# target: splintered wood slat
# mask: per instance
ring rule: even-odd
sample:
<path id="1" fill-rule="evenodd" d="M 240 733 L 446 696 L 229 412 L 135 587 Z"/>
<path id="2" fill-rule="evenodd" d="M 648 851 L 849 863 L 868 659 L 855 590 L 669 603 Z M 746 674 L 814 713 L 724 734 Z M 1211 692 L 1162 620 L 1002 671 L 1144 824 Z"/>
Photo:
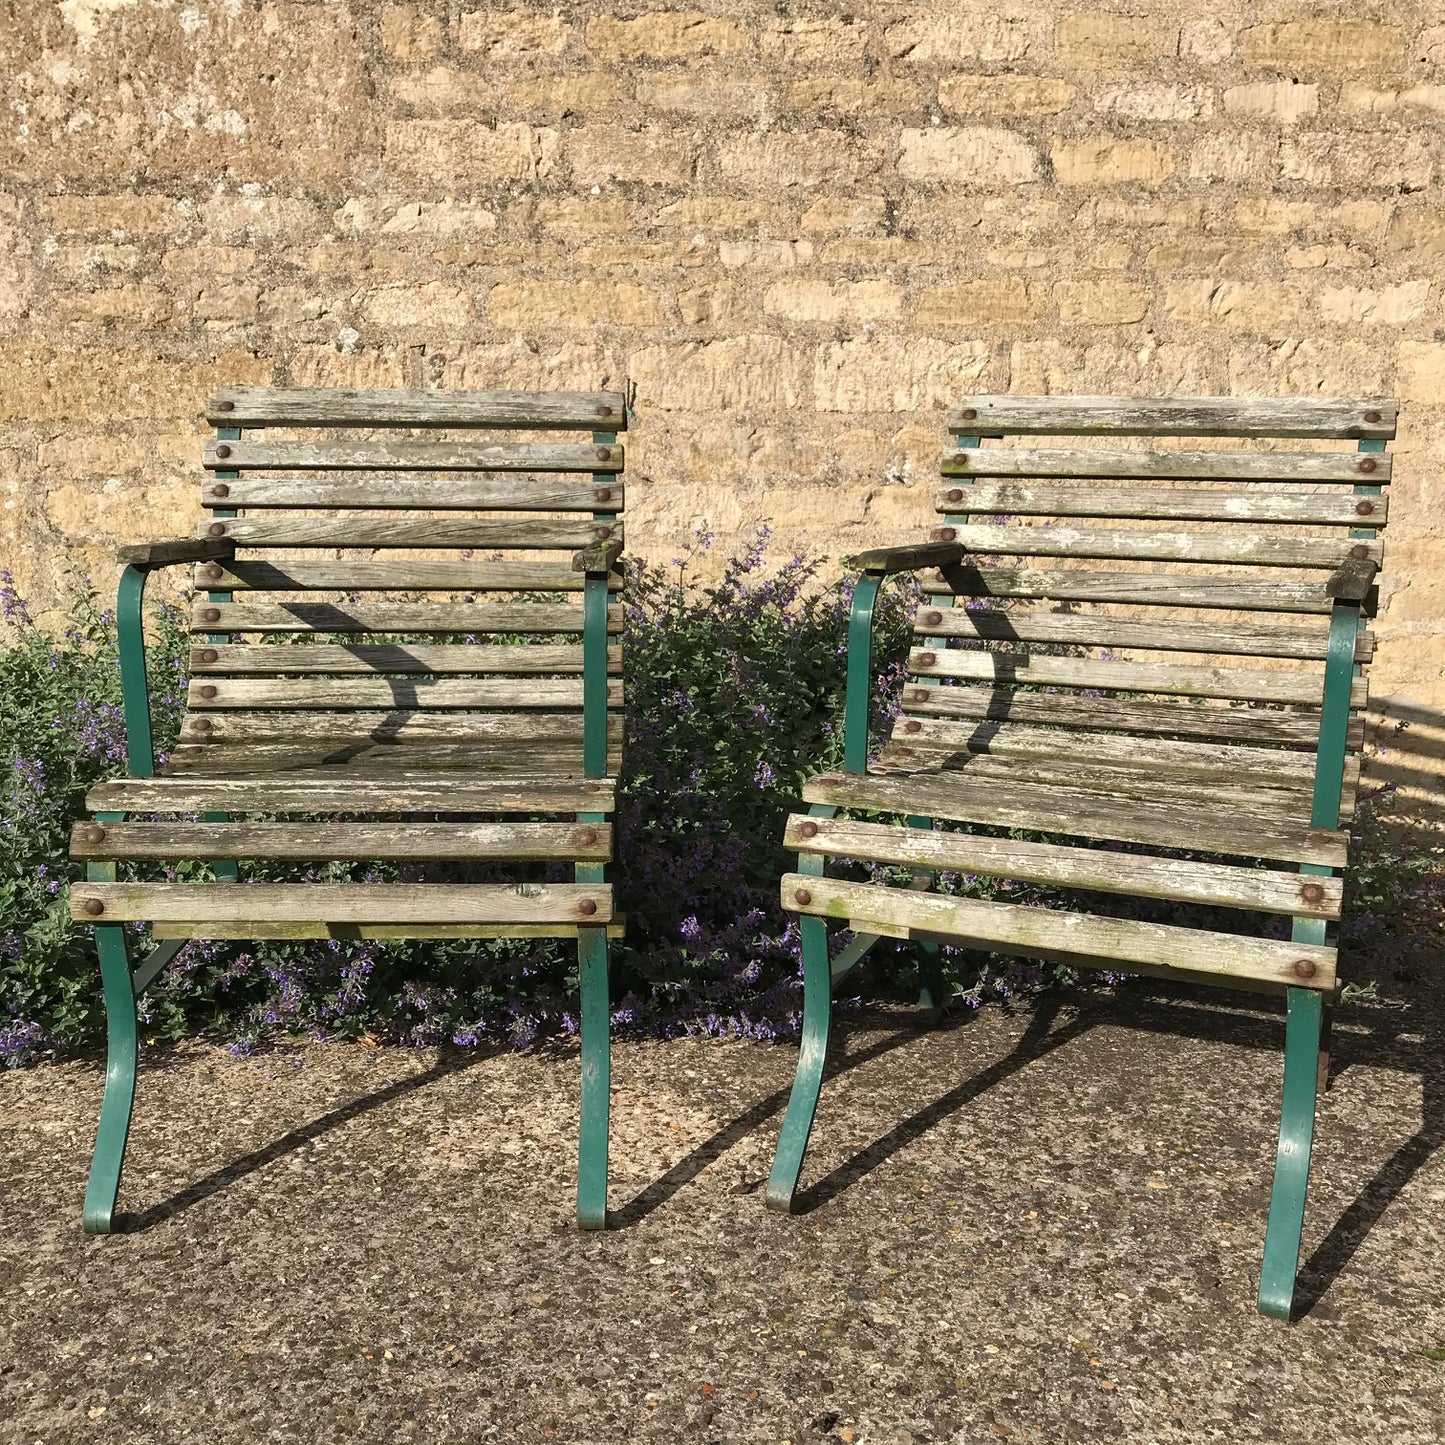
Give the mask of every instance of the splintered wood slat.
<path id="1" fill-rule="evenodd" d="M 71 887 L 71 918 L 85 922 L 207 919 L 216 922 L 255 920 L 378 923 L 606 923 L 612 915 L 612 891 L 608 884 L 298 884 L 76 883 Z M 102 912 L 91 911 L 86 904 L 99 902 Z"/>
<path id="2" fill-rule="evenodd" d="M 262 676 L 284 674 L 416 674 L 420 675 L 581 673 L 584 666 L 582 644 L 446 644 L 436 645 L 402 644 L 324 645 L 289 644 L 269 646 L 220 644 L 192 648 L 189 665 L 194 675 Z M 608 648 L 608 672 L 616 674 L 621 672 L 621 648 L 615 645 Z"/>
<path id="3" fill-rule="evenodd" d="M 1084 517 L 1116 520 L 1137 519 L 1186 520 L 1270 524 L 1384 527 L 1388 503 L 1384 497 L 1357 497 L 1349 493 L 1303 493 L 1243 492 L 1220 489 L 1130 488 L 977 483 L 966 488 L 945 488 L 935 496 L 935 510 L 949 514 Z"/>
<path id="4" fill-rule="evenodd" d="M 621 444 L 503 444 L 474 441 L 297 442 L 250 439 L 206 440 L 202 463 L 207 470 L 330 471 L 401 470 L 405 471 L 550 472 L 612 473 L 624 470 L 625 453 Z M 293 493 L 296 484 L 278 479 L 245 479 L 231 482 L 228 497 L 233 505 L 255 505 L 257 500 L 248 493 L 246 502 L 241 500 L 243 489 L 257 483 Z M 392 483 L 378 477 L 372 480 L 382 491 Z"/>
<path id="5" fill-rule="evenodd" d="M 948 429 L 955 434 L 990 436 L 1010 434 L 1258 437 L 1262 438 L 1387 439 L 1394 437 L 1397 407 L 1390 397 L 1359 400 L 1312 397 L 1206 397 L 1144 398 L 1109 396 L 1034 396 L 986 395 L 962 398 L 948 418 Z"/>
<path id="6" fill-rule="evenodd" d="M 1384 549 L 1378 540 L 1316 538 L 1281 535 L 1239 535 L 1228 532 L 1197 533 L 1099 530 L 1028 525 L 964 524 L 935 530 L 935 539 L 959 543 L 970 553 L 1018 556 L 1076 557 L 1090 559 L 1145 560 L 1255 566 L 1333 569 L 1354 558 L 1379 561 Z"/>
<path id="7" fill-rule="evenodd" d="M 331 740 L 345 745 L 359 742 L 565 740 L 581 743 L 584 733 L 581 713 L 453 713 L 400 709 L 391 711 L 295 712 L 220 712 L 205 715 L 185 714 L 180 733 L 181 742 L 218 744 L 296 740 Z M 609 742 L 620 743 L 625 726 L 622 715 L 609 714 L 607 731 Z"/>
<path id="8" fill-rule="evenodd" d="M 572 859 L 607 862 L 611 857 L 612 825 L 603 824 L 511 822 L 507 823 L 370 823 L 354 821 L 343 827 L 300 823 L 76 823 L 71 831 L 71 857 L 90 860 L 241 859 L 365 861 L 518 860 Z"/>
<path id="9" fill-rule="evenodd" d="M 416 677 L 366 680 L 249 678 L 193 679 L 188 688 L 188 706 L 196 711 L 216 709 L 365 709 L 369 710 L 458 708 L 467 709 L 531 709 L 582 708 L 584 687 L 581 678 L 490 679 Z M 608 707 L 622 706 L 621 681 L 613 680 L 608 683 Z"/>
<path id="10" fill-rule="evenodd" d="M 196 567 L 193 578 L 196 588 L 220 591 L 439 591 L 473 593 L 513 591 L 582 591 L 586 580 L 565 562 L 549 563 L 510 561 L 436 561 L 411 559 L 388 561 L 255 561 L 213 562 Z M 620 576 L 609 578 L 609 590 L 620 590 L 623 584 Z"/>
<path id="11" fill-rule="evenodd" d="M 544 392 L 444 390 L 280 388 L 235 386 L 221 388 L 207 406 L 207 420 L 216 427 L 310 426 L 499 428 L 504 429 L 580 429 L 612 432 L 626 429 L 626 402 L 622 392 Z"/>
<path id="12" fill-rule="evenodd" d="M 1333 607 L 1323 583 L 1287 576 L 1262 580 L 1192 574 L 1096 572 L 1086 570 L 959 566 L 938 573 L 926 572 L 920 577 L 924 593 L 932 594 L 1202 608 L 1222 610 L 1329 614 Z"/>
<path id="13" fill-rule="evenodd" d="M 262 773 L 307 773 L 321 770 L 374 777 L 421 776 L 428 772 L 452 775 L 492 776 L 585 777 L 584 754 L 580 740 L 548 740 L 465 742 L 408 739 L 377 741 L 327 740 L 299 737 L 292 740 L 242 744 L 179 743 L 162 769 L 167 776 L 252 776 Z M 611 744 L 606 755 L 606 768 L 615 773 L 621 763 L 621 746 Z"/>
<path id="14" fill-rule="evenodd" d="M 942 608 L 923 607 L 914 615 L 913 630 L 933 638 L 962 638 L 982 641 L 1038 643 L 1315 660 L 1323 660 L 1328 652 L 1328 628 L 1252 621 L 1219 622 L 1193 619 L 1189 623 L 1140 621 L 1103 614 L 1057 612 L 1040 609 Z M 1373 654 L 1374 634 L 1362 631 L 1356 645 L 1356 661 L 1367 662 Z"/>
<path id="15" fill-rule="evenodd" d="M 321 517 L 288 516 L 203 522 L 199 526 L 199 536 L 221 537 L 245 547 L 410 548 L 540 549 L 569 550 L 587 548 L 599 540 L 622 541 L 622 524 L 562 520 L 481 521 L 470 518 L 387 519 L 363 516 Z"/>
<path id="16" fill-rule="evenodd" d="M 783 845 L 791 851 L 880 862 L 899 866 L 989 876 L 1104 892 L 1335 920 L 1340 917 L 1343 885 L 1339 878 L 1266 869 L 980 836 L 959 832 L 909 828 L 844 819 L 824 819 L 795 814 L 788 818 Z"/>
<path id="17" fill-rule="evenodd" d="M 848 808 L 937 818 L 1099 840 L 1179 848 L 1236 856 L 1338 867 L 1344 864 L 1348 835 L 1337 830 L 1319 829 L 1288 819 L 1267 808 L 1251 814 L 1232 807 L 1213 808 L 1199 801 L 1187 808 L 1174 801 L 1108 796 L 1057 785 L 1036 786 L 991 778 L 975 784 L 959 773 L 935 772 L 901 778 L 824 773 L 805 782 L 803 800 Z"/>
<path id="18" fill-rule="evenodd" d="M 97 785 L 88 792 L 85 805 L 91 812 L 203 812 L 359 814 L 575 813 L 612 811 L 616 783 L 611 778 L 580 781 L 520 778 L 479 780 L 469 776 L 435 775 L 374 779 L 325 776 L 246 779 L 118 778 Z"/>
<path id="19" fill-rule="evenodd" d="M 1360 454 L 1355 452 L 1131 451 L 980 447 L 956 449 L 944 455 L 940 468 L 946 476 L 1256 481 L 1301 482 L 1315 481 L 1379 485 L 1390 481 L 1393 458 L 1383 453 Z"/>
<path id="20" fill-rule="evenodd" d="M 791 911 L 848 922 L 855 930 L 905 938 L 945 939 L 963 946 L 992 949 L 1024 957 L 1073 958 L 1085 963 L 1103 960 L 1183 971 L 1222 982 L 1239 977 L 1283 986 L 1333 989 L 1337 953 L 1334 948 L 1135 920 L 963 898 L 788 873 L 781 883 L 782 906 Z"/>
<path id="21" fill-rule="evenodd" d="M 1294 672 L 1197 665 L 1123 662 L 1033 654 L 951 649 L 914 648 L 908 656 L 908 672 L 918 676 L 998 682 L 1010 686 L 1056 686 L 1319 706 L 1323 693 L 1323 671 Z M 1350 706 L 1363 707 L 1367 696 L 1364 677 L 1356 679 Z"/>
<path id="22" fill-rule="evenodd" d="M 547 634 L 581 634 L 583 627 L 582 607 L 574 604 L 524 603 L 513 604 L 352 602 L 212 603 L 200 598 L 192 603 L 190 627 L 194 633 L 358 633 Z M 622 608 L 615 604 L 608 606 L 607 631 L 615 635 L 622 630 Z"/>

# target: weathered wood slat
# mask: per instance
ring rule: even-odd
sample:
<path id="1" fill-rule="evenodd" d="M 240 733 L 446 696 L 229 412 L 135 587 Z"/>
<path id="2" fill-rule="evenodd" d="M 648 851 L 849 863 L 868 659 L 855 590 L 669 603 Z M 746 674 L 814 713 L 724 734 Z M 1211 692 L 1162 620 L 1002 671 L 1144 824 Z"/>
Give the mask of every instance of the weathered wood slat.
<path id="1" fill-rule="evenodd" d="M 1285 438 L 1386 439 L 1395 436 L 1396 404 L 1390 397 L 1359 400 L 1310 397 L 1229 397 L 1225 396 L 1154 398 L 1086 396 L 1028 396 L 986 395 L 962 398 L 947 420 L 952 433 L 979 436 L 1014 434 L 1081 435 L 1092 434 Z"/>
<path id="2" fill-rule="evenodd" d="M 361 516 L 321 517 L 291 516 L 251 518 L 200 523 L 201 535 L 221 536 L 245 547 L 410 548 L 543 549 L 571 550 L 590 546 L 598 540 L 622 541 L 622 524 L 563 520 L 478 521 L 472 518 L 377 518 Z"/>
<path id="3" fill-rule="evenodd" d="M 615 783 L 611 778 L 583 782 L 525 778 L 480 780 L 467 776 L 434 776 L 425 780 L 345 778 L 330 776 L 247 779 L 119 778 L 98 784 L 87 793 L 86 806 L 93 812 L 202 812 L 362 814 L 576 813 L 612 811 Z"/>
<path id="4" fill-rule="evenodd" d="M 239 920 L 322 921 L 369 923 L 463 923 L 472 922 L 541 924 L 550 922 L 605 923 L 612 915 L 612 889 L 606 884 L 290 884 L 76 883 L 70 889 L 71 916 L 78 921 L 190 920 L 198 917 L 220 922 Z M 99 901 L 103 911 L 94 914 L 85 905 Z"/>
<path id="5" fill-rule="evenodd" d="M 1004 878 L 1104 892 L 1328 919 L 1340 918 L 1343 885 L 1340 878 L 1146 855 L 868 823 L 852 819 L 817 819 L 795 814 L 789 817 L 783 844 L 794 852 L 876 861 L 901 866 Z"/>
<path id="6" fill-rule="evenodd" d="M 300 739 L 233 745 L 209 743 L 179 743 L 162 769 L 169 776 L 251 776 L 262 773 L 304 773 L 324 771 L 373 777 L 424 776 L 427 772 L 477 776 L 585 777 L 583 748 L 580 740 L 548 740 L 464 742 L 410 739 L 393 741 Z M 605 761 L 609 772 L 617 772 L 621 759 L 620 745 L 609 746 Z"/>
<path id="7" fill-rule="evenodd" d="M 343 675 L 370 674 L 458 675 L 463 674 L 581 674 L 584 654 L 580 644 L 470 644 L 254 645 L 250 644 L 198 646 L 191 649 L 190 665 L 193 675 L 259 676 L 301 674 Z M 608 648 L 608 672 L 621 674 L 621 648 L 615 645 Z"/>
<path id="8" fill-rule="evenodd" d="M 782 879 L 781 894 L 785 909 L 848 922 L 858 931 L 897 937 L 943 938 L 971 947 L 994 949 L 1025 957 L 1040 949 L 1052 956 L 1065 955 L 1179 969 L 1223 979 L 1239 977 L 1298 987 L 1333 989 L 1337 954 L 1333 948 L 1134 920 L 939 895 L 790 873 Z"/>
<path id="9" fill-rule="evenodd" d="M 180 735 L 183 742 L 222 744 L 295 740 L 331 740 L 345 744 L 361 742 L 406 742 L 428 740 L 567 740 L 581 743 L 584 722 L 580 713 L 454 713 L 400 709 L 392 711 L 224 712 L 203 715 L 185 714 Z M 622 740 L 624 723 L 620 714 L 608 715 L 608 738 L 614 743 Z"/>
<path id="10" fill-rule="evenodd" d="M 1243 492 L 1223 489 L 1131 488 L 977 483 L 966 488 L 945 488 L 935 496 L 935 510 L 950 514 L 1086 517 L 1120 520 L 1131 519 L 1193 520 L 1284 525 L 1335 525 L 1353 528 L 1385 526 L 1387 503 L 1385 497 L 1356 497 L 1348 492 L 1326 493 Z"/>
<path id="11" fill-rule="evenodd" d="M 887 576 L 902 572 L 957 563 L 963 561 L 964 549 L 952 542 L 936 540 L 925 544 L 898 546 L 869 550 L 843 557 L 843 565 L 848 569 L 877 573 Z"/>
<path id="12" fill-rule="evenodd" d="M 626 429 L 625 398 L 621 392 L 553 392 L 369 389 L 273 388 L 238 386 L 221 388 L 208 405 L 207 420 L 216 427 L 303 426 L 418 427 L 620 430 Z"/>
<path id="13" fill-rule="evenodd" d="M 582 591 L 586 578 L 573 572 L 567 563 L 544 563 L 525 561 L 439 561 L 409 559 L 390 561 L 240 561 L 200 565 L 193 574 L 196 588 L 220 591 L 438 591 L 472 593 L 515 591 Z M 609 590 L 620 590 L 623 584 L 620 576 L 609 579 Z"/>
<path id="14" fill-rule="evenodd" d="M 207 681 L 192 679 L 188 692 L 188 705 L 195 710 L 227 709 L 412 709 L 416 708 L 535 709 L 580 708 L 584 697 L 581 678 L 489 679 L 434 678 L 425 676 L 413 678 L 371 679 L 280 679 L 236 678 Z M 608 707 L 622 706 L 622 685 L 615 679 L 608 684 Z"/>
<path id="15" fill-rule="evenodd" d="M 255 439 L 209 440 L 204 444 L 203 465 L 207 470 L 328 471 L 366 471 L 559 472 L 612 473 L 624 470 L 625 454 L 622 444 L 500 444 L 473 440 L 451 441 L 317 442 Z M 229 483 L 228 505 L 255 505 L 275 489 L 278 496 L 295 494 L 296 483 L 282 479 L 243 478 Z M 386 478 L 374 478 L 373 482 L 383 494 L 390 484 Z M 393 503 L 337 503 L 314 505 L 397 505 Z M 296 505 L 283 499 L 274 505 Z M 253 495 L 250 489 L 259 485 L 261 490 Z"/>
<path id="16" fill-rule="evenodd" d="M 234 544 L 226 540 L 208 539 L 203 540 L 193 539 L 166 540 L 123 546 L 116 549 L 116 559 L 120 564 L 146 567 L 160 567 L 202 561 L 209 559 L 228 559 L 234 554 Z"/>
<path id="17" fill-rule="evenodd" d="M 1190 574 L 1103 572 L 1068 569 L 1038 569 L 1027 567 L 977 567 L 962 564 L 943 573 L 926 572 L 920 575 L 924 593 L 1007 598 L 1020 598 L 1251 611 L 1328 614 L 1332 606 L 1320 582 L 1291 577 L 1263 580 Z"/>
<path id="18" fill-rule="evenodd" d="M 934 638 L 961 638 L 1000 642 L 1040 643 L 1313 660 L 1324 660 L 1328 648 L 1328 628 L 1252 621 L 1215 622 L 1195 619 L 1187 623 L 1142 621 L 1103 614 L 1036 610 L 922 606 L 914 616 L 913 631 Z M 1367 662 L 1373 654 L 1373 633 L 1361 633 L 1356 649 L 1356 661 Z"/>
<path id="19" fill-rule="evenodd" d="M 72 828 L 70 856 L 82 859 L 193 859 L 197 860 L 270 859 L 364 861 L 505 859 L 509 860 L 573 859 L 605 862 L 611 857 L 612 826 L 604 824 L 514 822 L 504 823 L 370 823 L 353 821 L 344 827 L 298 823 L 78 823 Z"/>
<path id="20" fill-rule="evenodd" d="M 574 604 L 526 603 L 505 604 L 353 602 L 213 603 L 200 598 L 192 603 L 191 631 L 208 633 L 380 633 L 519 634 L 581 634 L 583 627 L 582 607 Z M 614 636 L 622 630 L 622 608 L 615 604 L 608 607 L 607 629 Z"/>
<path id="21" fill-rule="evenodd" d="M 439 511 L 450 510 L 528 512 L 571 512 L 622 511 L 625 499 L 621 481 L 611 482 L 606 487 L 512 478 L 403 478 L 349 477 L 341 479 L 244 477 L 202 486 L 202 502 L 207 507 L 288 510 L 343 508 L 382 510 Z"/>
<path id="22" fill-rule="evenodd" d="M 1274 709 L 1218 706 L 1204 703 L 1088 698 L 1075 695 L 1054 695 L 993 687 L 906 687 L 903 694 L 903 712 L 921 717 L 988 719 L 1073 728 L 1210 738 L 1264 746 L 1315 747 L 1318 741 L 1319 713 L 1316 709 Z M 1350 731 L 1350 747 L 1359 747 L 1363 728 L 1357 718 Z"/>
<path id="23" fill-rule="evenodd" d="M 938 818 L 1063 835 L 1338 867 L 1345 862 L 1347 834 L 1335 830 L 1313 829 L 1274 817 L 1243 814 L 1232 808 L 1182 807 L 1177 803 L 1133 798 L 1115 799 L 1061 786 L 1034 786 L 991 779 L 973 784 L 962 774 L 932 773 L 919 777 L 883 777 L 824 773 L 805 782 L 803 800 L 850 808 Z"/>
<path id="24" fill-rule="evenodd" d="M 1360 454 L 1355 452 L 1149 451 L 1086 449 L 1040 449 L 983 447 L 956 449 L 944 455 L 940 466 L 944 476 L 1037 477 L 1125 479 L 1367 483 L 1374 486 L 1386 483 L 1391 479 L 1392 457 L 1382 453 Z"/>
<path id="25" fill-rule="evenodd" d="M 1377 540 L 1283 536 L 1242 536 L 1227 532 L 1194 533 L 1093 529 L 1025 525 L 966 524 L 937 529 L 933 535 L 940 540 L 957 541 L 972 554 L 1216 563 L 1228 565 L 1336 569 L 1355 555 L 1379 562 L 1383 545 Z"/>
<path id="26" fill-rule="evenodd" d="M 997 682 L 1011 686 L 1062 686 L 1289 704 L 1320 705 L 1323 693 L 1323 670 L 1293 672 L 1196 665 L 1124 662 L 1033 654 L 951 649 L 914 649 L 909 654 L 907 667 L 912 675 Z M 1358 678 L 1351 701 L 1353 708 L 1365 705 L 1365 679 Z"/>
<path id="27" fill-rule="evenodd" d="M 150 936 L 157 940 L 180 938 L 211 939 L 304 939 L 379 940 L 396 939 L 577 938 L 583 929 L 594 925 L 560 923 L 540 924 L 379 924 L 284 922 L 265 920 L 239 920 L 227 923 L 206 920 L 157 922 L 151 926 Z M 602 926 L 608 938 L 622 938 L 625 934 L 625 919 L 615 911 L 611 920 Z"/>

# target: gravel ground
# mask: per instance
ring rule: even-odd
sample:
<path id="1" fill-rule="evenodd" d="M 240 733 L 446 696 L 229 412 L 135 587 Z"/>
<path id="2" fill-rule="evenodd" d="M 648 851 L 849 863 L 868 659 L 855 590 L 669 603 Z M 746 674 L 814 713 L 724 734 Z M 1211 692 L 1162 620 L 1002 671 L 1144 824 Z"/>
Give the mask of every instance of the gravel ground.
<path id="1" fill-rule="evenodd" d="M 449 1057 L 339 1045 L 296 1047 L 242 1062 L 200 1044 L 150 1056 L 141 1084 L 126 1187 L 127 1233 L 86 1241 L 78 1216 L 101 1081 L 98 1062 L 50 1066 L 0 1077 L 0 1442 L 358 1441 L 837 1441 L 884 1445 L 1011 1440 L 1438 1442 L 1445 1431 L 1445 1317 L 1441 1286 L 1445 1053 L 1437 1019 L 1410 1001 L 1344 1012 L 1337 1033 L 1337 1083 L 1321 1105 L 1301 1320 L 1286 1328 L 1253 1307 L 1279 1091 L 1281 1020 L 1267 1013 L 1129 991 L 1052 997 L 1036 1009 L 990 1010 L 926 1031 L 905 1011 L 855 1016 L 841 1027 L 798 1217 L 767 1216 L 761 1190 L 794 1059 L 791 1047 L 695 1040 L 616 1048 L 611 1231 L 581 1236 L 570 1225 L 578 1061 L 572 1053 Z"/>

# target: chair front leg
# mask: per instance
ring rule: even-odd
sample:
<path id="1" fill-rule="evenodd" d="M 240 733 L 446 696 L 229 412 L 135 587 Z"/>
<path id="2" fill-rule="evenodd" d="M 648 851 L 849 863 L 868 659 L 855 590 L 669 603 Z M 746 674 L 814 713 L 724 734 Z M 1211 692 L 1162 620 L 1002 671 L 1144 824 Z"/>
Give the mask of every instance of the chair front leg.
<path id="1" fill-rule="evenodd" d="M 106 925 L 95 928 L 107 1017 L 107 1070 L 100 1118 L 84 1204 L 83 1229 L 90 1234 L 112 1233 L 135 1091 L 138 1045 L 136 1004 L 123 929 L 120 925 Z"/>
<path id="2" fill-rule="evenodd" d="M 606 1227 L 610 1097 L 610 1055 L 609 950 L 605 927 L 582 927 L 578 934 L 582 1055 L 577 1217 L 580 1229 L 602 1229 Z"/>

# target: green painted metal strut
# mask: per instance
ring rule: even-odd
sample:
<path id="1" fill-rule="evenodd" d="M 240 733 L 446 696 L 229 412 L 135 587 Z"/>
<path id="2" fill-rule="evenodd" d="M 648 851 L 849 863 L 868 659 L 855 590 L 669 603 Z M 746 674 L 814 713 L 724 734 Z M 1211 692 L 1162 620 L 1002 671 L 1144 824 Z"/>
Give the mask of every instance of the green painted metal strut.
<path id="1" fill-rule="evenodd" d="M 585 1229 L 601 1229 L 606 1227 L 610 1093 L 610 1013 L 608 967 L 608 943 L 605 927 L 582 927 L 578 934 L 582 1058 L 577 1210 L 578 1227 Z"/>
<path id="2" fill-rule="evenodd" d="M 127 765 L 131 777 L 152 777 L 156 772 L 143 627 L 143 597 L 149 569 L 129 564 L 122 572 L 117 595 L 117 624 L 118 652 L 127 743 Z"/>
<path id="3" fill-rule="evenodd" d="M 857 578 L 849 620 L 845 714 L 844 769 L 853 773 L 866 773 L 868 759 L 870 703 L 873 685 L 871 664 L 873 611 L 882 579 L 880 575 L 866 573 Z"/>

